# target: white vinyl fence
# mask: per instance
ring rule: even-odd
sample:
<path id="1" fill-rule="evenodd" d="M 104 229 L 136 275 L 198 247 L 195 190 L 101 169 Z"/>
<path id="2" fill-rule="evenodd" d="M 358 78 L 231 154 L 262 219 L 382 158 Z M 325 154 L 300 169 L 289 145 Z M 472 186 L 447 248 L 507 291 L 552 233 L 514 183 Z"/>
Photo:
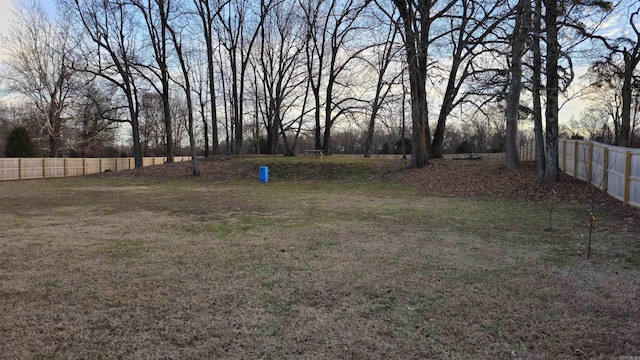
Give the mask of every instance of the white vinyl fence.
<path id="1" fill-rule="evenodd" d="M 135 166 L 134 158 L 0 158 L 0 180 L 14 180 L 46 178 L 77 176 L 93 174 L 109 171 L 117 172 L 123 170 L 133 169 Z M 166 162 L 166 157 L 143 157 L 143 166 L 158 165 Z M 186 161 L 191 160 L 191 157 L 174 157 L 174 162 Z"/>
<path id="2" fill-rule="evenodd" d="M 607 145 L 591 141 L 559 139 L 559 160 L 561 170 L 574 177 L 585 181 L 589 181 L 613 197 L 623 202 L 625 206 L 629 205 L 640 208 L 640 149 L 636 149 Z M 535 160 L 535 150 L 532 142 L 521 146 L 520 158 L 524 161 L 530 161 Z"/>

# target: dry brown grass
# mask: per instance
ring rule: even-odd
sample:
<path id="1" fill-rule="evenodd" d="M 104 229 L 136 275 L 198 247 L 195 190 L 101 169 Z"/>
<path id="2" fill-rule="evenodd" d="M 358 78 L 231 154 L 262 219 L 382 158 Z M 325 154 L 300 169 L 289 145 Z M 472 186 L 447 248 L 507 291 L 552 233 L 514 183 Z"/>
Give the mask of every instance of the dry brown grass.
<path id="1" fill-rule="evenodd" d="M 245 174 L 233 180 L 203 176 L 199 179 L 182 179 L 180 175 L 159 179 L 157 166 L 155 176 L 130 173 L 87 178 L 3 183 L 0 192 L 0 359 L 42 358 L 311 359 L 468 359 L 491 358 L 510 359 L 613 358 L 623 355 L 640 355 L 640 276 L 638 238 L 632 224 L 615 217 L 613 205 L 600 205 L 593 260 L 584 259 L 586 204 L 571 202 L 558 203 L 552 231 L 547 231 L 547 204 L 500 199 L 429 196 L 391 180 L 371 181 L 347 169 L 331 168 L 352 181 L 318 181 L 277 179 L 262 185 Z M 230 168 L 253 170 L 253 163 Z M 281 172 L 293 172 L 289 163 Z"/>

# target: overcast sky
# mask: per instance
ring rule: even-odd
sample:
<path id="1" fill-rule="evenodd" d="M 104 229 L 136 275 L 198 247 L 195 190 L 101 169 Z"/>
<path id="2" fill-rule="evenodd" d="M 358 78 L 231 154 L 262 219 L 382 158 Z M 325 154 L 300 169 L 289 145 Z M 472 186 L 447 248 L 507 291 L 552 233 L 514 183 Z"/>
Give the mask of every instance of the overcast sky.
<path id="1" fill-rule="evenodd" d="M 0 0 L 0 32 L 4 32 L 8 26 L 11 16 L 11 5 L 12 1 L 10 0 Z"/>
<path id="2" fill-rule="evenodd" d="M 23 4 L 29 4 L 32 0 L 0 0 L 0 34 L 4 34 L 10 28 L 12 20 L 12 9 L 16 6 Z M 570 115 L 578 116 L 584 109 L 585 105 L 581 100 L 573 100 L 566 104 L 561 111 L 560 116 L 561 120 L 567 120 Z M 629 26 L 623 22 L 620 23 L 619 18 L 613 17 L 607 25 L 609 26 L 604 26 L 605 31 L 602 32 L 607 33 L 606 29 L 615 29 L 619 32 L 626 32 L 625 25 Z M 56 1 L 54 0 L 38 0 L 43 6 L 53 12 L 55 11 Z M 577 68 L 576 71 L 580 76 L 584 72 L 585 68 Z M 0 48 L 0 57 L 2 57 L 6 49 Z M 629 10 L 622 7 L 622 12 Z M 622 14 L 627 16 L 628 20 L 628 14 Z M 615 24 L 616 26 L 611 26 Z"/>

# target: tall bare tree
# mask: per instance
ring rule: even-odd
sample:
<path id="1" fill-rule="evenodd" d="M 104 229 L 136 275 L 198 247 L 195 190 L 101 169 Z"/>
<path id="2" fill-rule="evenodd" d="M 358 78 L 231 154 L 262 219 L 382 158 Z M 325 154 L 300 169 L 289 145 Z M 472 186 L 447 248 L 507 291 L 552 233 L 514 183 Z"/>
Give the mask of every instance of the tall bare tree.
<path id="1" fill-rule="evenodd" d="M 326 153 L 330 151 L 331 130 L 336 120 L 353 110 L 353 103 L 359 103 L 363 100 L 352 96 L 338 96 L 339 88 L 348 90 L 350 85 L 346 79 L 351 65 L 360 58 L 361 54 L 374 44 L 361 42 L 356 36 L 361 33 L 362 27 L 361 19 L 371 0 L 316 0 L 312 2 L 300 2 L 307 24 L 307 44 L 305 48 L 308 76 L 315 103 L 315 123 L 314 136 L 316 149 L 323 149 Z"/>
<path id="2" fill-rule="evenodd" d="M 248 0 L 231 0 L 225 6 L 220 8 L 218 15 L 219 22 L 218 37 L 226 51 L 231 79 L 230 89 L 231 99 L 231 120 L 234 130 L 234 138 L 232 152 L 237 154 L 242 152 L 243 137 L 244 96 L 248 66 L 251 58 L 250 54 L 274 0 L 260 0 L 257 4 Z"/>
<path id="3" fill-rule="evenodd" d="M 165 155 L 168 163 L 172 163 L 174 159 L 174 145 L 171 114 L 170 93 L 170 53 L 168 27 L 168 23 L 171 12 L 175 9 L 172 5 L 172 0 L 127 0 L 136 8 L 144 23 L 147 31 L 146 38 L 151 49 L 153 63 L 146 63 L 140 62 L 137 66 L 138 73 L 147 79 L 149 83 L 161 96 L 163 104 L 163 108 L 166 142 L 165 140 L 166 151 Z M 160 85 L 156 84 L 156 79 L 160 81 Z M 149 72 L 154 75 L 149 77 Z"/>
<path id="4" fill-rule="evenodd" d="M 396 60 L 396 56 L 399 52 L 399 48 L 395 44 L 399 29 L 396 20 L 398 14 L 394 11 L 384 18 L 380 16 L 376 17 L 376 21 L 384 24 L 384 33 L 379 29 L 375 29 L 383 36 L 380 41 L 375 41 L 380 44 L 373 49 L 374 54 L 373 61 L 368 61 L 371 68 L 375 71 L 376 81 L 373 100 L 371 102 L 371 110 L 367 127 L 367 133 L 364 148 L 364 157 L 371 157 L 371 153 L 376 121 L 379 112 L 381 108 L 392 88 L 402 76 L 403 70 L 402 68 L 394 73 L 390 79 L 386 76 L 390 65 Z M 380 2 L 375 2 L 379 10 L 381 6 Z"/>
<path id="5" fill-rule="evenodd" d="M 531 6 L 529 0 L 519 0 L 515 10 L 515 22 L 511 40 L 511 54 L 510 58 L 511 62 L 509 67 L 510 79 L 509 91 L 506 98 L 507 102 L 506 107 L 506 161 L 507 169 L 512 170 L 518 167 L 519 163 L 519 157 L 517 143 L 517 137 L 518 121 L 520 105 L 520 97 L 522 86 L 522 60 L 525 50 L 525 46 L 528 41 Z"/>
<path id="6" fill-rule="evenodd" d="M 184 33 L 185 29 L 190 27 L 188 21 L 180 23 L 175 19 L 176 24 L 172 24 L 168 23 L 167 28 L 177 56 L 182 74 L 182 82 L 177 82 L 184 91 L 186 99 L 187 113 L 187 127 L 192 168 L 192 175 L 196 176 L 199 175 L 194 126 L 194 115 L 190 69 L 190 65 L 187 58 L 188 50 L 184 48 Z M 176 27 L 180 27 L 181 31 L 176 30 Z M 182 14 L 183 19 L 186 16 Z"/>
<path id="7" fill-rule="evenodd" d="M 453 110 L 471 96 L 493 98 L 499 91 L 495 87 L 503 71 L 502 66 L 491 61 L 497 48 L 490 45 L 496 40 L 494 33 L 510 15 L 511 11 L 506 5 L 506 1 L 484 0 L 464 0 L 458 2 L 451 10 L 450 14 L 445 16 L 450 30 L 444 33 L 448 38 L 447 46 L 451 49 L 450 60 L 439 61 L 436 72 L 446 69 L 447 84 L 442 99 L 432 143 L 428 153 L 430 158 L 442 158 L 442 149 L 447 120 Z M 464 89 L 467 84 L 471 87 L 470 92 Z M 469 83 L 477 83 L 482 85 L 473 85 Z"/>
<path id="8" fill-rule="evenodd" d="M 559 99 L 559 83 L 558 64 L 561 50 L 558 38 L 558 18 L 560 14 L 556 0 L 543 0 L 544 7 L 545 11 L 544 20 L 546 31 L 546 104 L 545 112 L 546 124 L 546 130 L 545 137 L 546 141 L 545 152 L 545 174 L 542 181 L 549 182 L 558 182 L 560 178 L 558 150 L 558 137 L 559 129 L 558 125 Z"/>
<path id="9" fill-rule="evenodd" d="M 276 154 L 278 150 L 278 141 L 282 135 L 283 141 L 287 142 L 284 122 L 289 112 L 299 101 L 300 91 L 297 91 L 306 78 L 301 56 L 304 45 L 303 28 L 298 20 L 296 9 L 290 2 L 282 2 L 274 5 L 269 17 L 265 22 L 260 32 L 260 50 L 255 52 L 254 66 L 258 69 L 256 78 L 260 83 L 259 87 L 262 104 L 258 104 L 262 110 L 264 126 L 267 133 L 266 145 L 268 154 Z M 285 152 L 291 155 L 289 144 L 285 144 Z"/>
<path id="10" fill-rule="evenodd" d="M 16 22 L 6 36 L 2 39 L 8 56 L 4 61 L 6 71 L 2 76 L 5 82 L 5 87 L 11 91 L 26 97 L 34 104 L 39 111 L 43 133 L 48 139 L 48 157 L 59 157 L 61 148 L 64 144 L 63 133 L 65 125 L 65 110 L 68 106 L 75 86 L 74 81 L 75 73 L 72 69 L 73 58 L 71 50 L 76 46 L 75 39 L 70 36 L 70 23 L 66 21 L 53 19 L 39 3 L 34 2 L 30 5 L 19 8 L 16 12 Z"/>
<path id="11" fill-rule="evenodd" d="M 139 89 L 137 73 L 134 67 L 140 55 L 140 45 L 138 41 L 138 30 L 135 17 L 131 12 L 127 4 L 127 0 L 113 0 L 109 1 L 93 0 L 65 0 L 63 3 L 66 9 L 78 19 L 79 29 L 81 37 L 86 35 L 87 41 L 80 43 L 76 50 L 80 52 L 84 63 L 78 64 L 81 70 L 95 77 L 101 78 L 120 90 L 125 100 L 128 116 L 124 118 L 109 118 L 113 121 L 126 122 L 131 126 L 132 134 L 132 144 L 136 167 L 142 167 L 142 153 L 140 145 L 139 116 L 140 112 Z"/>
<path id="12" fill-rule="evenodd" d="M 211 137 L 212 141 L 211 148 L 211 152 L 216 155 L 219 151 L 219 140 L 216 98 L 215 68 L 214 70 L 215 61 L 214 56 L 215 52 L 214 35 L 214 22 L 223 6 L 225 6 L 228 0 L 223 2 L 208 0 L 193 0 L 199 18 L 201 23 L 207 58 L 207 70 L 210 104 L 211 128 Z M 206 125 L 204 128 L 205 144 L 205 157 L 209 156 L 208 130 Z"/>
<path id="13" fill-rule="evenodd" d="M 544 140 L 542 113 L 542 95 L 541 97 L 542 84 L 541 80 L 542 74 L 542 54 L 540 44 L 542 40 L 542 0 L 535 0 L 532 20 L 533 34 L 531 42 L 532 56 L 532 92 L 534 133 L 534 137 L 536 160 L 536 179 L 543 182 L 546 168 L 545 139 Z"/>
<path id="14" fill-rule="evenodd" d="M 431 146 L 431 139 L 428 118 L 427 93 L 426 88 L 427 72 L 429 63 L 428 58 L 430 46 L 434 40 L 431 33 L 432 26 L 436 20 L 441 19 L 457 2 L 453 0 L 440 1 L 420 0 L 392 0 L 398 10 L 402 25 L 402 32 L 409 71 L 411 101 L 412 131 L 412 147 L 410 168 L 421 168 L 427 164 L 428 150 Z"/>
<path id="15" fill-rule="evenodd" d="M 628 19 L 630 34 L 621 36 L 611 40 L 601 36 L 597 36 L 603 43 L 610 52 L 610 53 L 604 61 L 614 65 L 618 57 L 621 64 L 619 75 L 622 79 L 621 95 L 622 99 L 621 120 L 620 129 L 617 139 L 618 146 L 631 146 L 631 139 L 632 109 L 634 86 L 637 79 L 635 72 L 640 62 L 640 6 L 636 5 L 632 5 L 629 9 L 631 12 Z"/>

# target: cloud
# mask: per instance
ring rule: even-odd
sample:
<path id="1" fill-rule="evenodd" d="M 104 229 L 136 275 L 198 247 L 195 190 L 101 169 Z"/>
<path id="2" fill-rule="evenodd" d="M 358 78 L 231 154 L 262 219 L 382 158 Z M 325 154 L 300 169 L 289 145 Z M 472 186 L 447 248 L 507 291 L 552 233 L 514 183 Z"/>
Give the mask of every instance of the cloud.
<path id="1" fill-rule="evenodd" d="M 0 0 L 0 36 L 3 36 L 10 28 L 12 22 L 13 14 L 13 4 L 12 0 Z M 0 59 L 6 54 L 6 50 L 0 46 Z"/>
<path id="2" fill-rule="evenodd" d="M 0 0 L 0 32 L 4 32 L 8 28 L 10 24 L 10 20 L 12 15 L 12 11 L 13 5 L 11 0 Z"/>

